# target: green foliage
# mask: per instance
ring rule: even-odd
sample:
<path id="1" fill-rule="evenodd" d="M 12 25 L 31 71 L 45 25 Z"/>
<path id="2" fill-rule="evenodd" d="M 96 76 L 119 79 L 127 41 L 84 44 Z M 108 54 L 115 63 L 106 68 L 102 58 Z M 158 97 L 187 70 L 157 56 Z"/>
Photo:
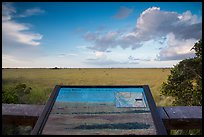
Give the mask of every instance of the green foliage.
<path id="1" fill-rule="evenodd" d="M 31 91 L 32 88 L 31 87 L 27 87 L 26 84 L 19 83 L 21 84 L 18 84 L 14 87 L 3 88 L 2 95 L 2 103 L 21 103 L 19 104 L 27 103 L 28 101 L 29 95 Z"/>
<path id="2" fill-rule="evenodd" d="M 17 100 L 17 95 L 16 95 L 13 87 L 5 87 L 7 88 L 3 88 L 2 91 L 2 103 L 16 103 L 18 99 Z"/>
<path id="3" fill-rule="evenodd" d="M 196 54 L 198 58 L 202 58 L 202 38 L 200 41 L 196 43 L 192 49 L 193 49 L 197 52 L 194 54 Z"/>
<path id="4" fill-rule="evenodd" d="M 27 103 L 28 104 L 46 104 L 47 101 L 49 97 L 51 92 L 52 92 L 52 88 L 44 88 L 36 87 L 34 86 L 32 91 L 29 95 L 29 99 Z"/>
<path id="5" fill-rule="evenodd" d="M 170 96 L 175 98 L 173 105 L 186 106 L 191 106 L 202 105 L 202 40 L 200 40 L 200 41 L 196 43 L 192 49 L 196 50 L 195 51 L 196 57 L 188 59 L 183 60 L 178 64 L 171 69 L 171 73 L 168 77 L 167 82 L 163 82 L 160 92 L 164 95 L 166 96 Z M 196 134 L 194 135 L 202 134 L 202 131 L 198 129 L 199 130 L 178 130 L 173 133 L 178 134 L 187 135 L 191 135 Z"/>
<path id="6" fill-rule="evenodd" d="M 28 102 L 29 94 L 32 89 L 31 87 L 27 87 L 26 84 L 18 84 L 17 86 L 16 84 L 15 90 L 16 96 L 17 94 L 18 103 L 24 104 L 25 103 L 26 104 Z"/>
<path id="7" fill-rule="evenodd" d="M 195 44 L 193 48 L 196 52 L 196 57 L 188 59 L 186 59 L 180 62 L 172 69 L 171 70 L 171 75 L 169 75 L 167 81 L 162 84 L 161 91 L 162 94 L 167 96 L 171 96 L 175 98 L 175 100 L 172 105 L 194 106 L 192 105 L 202 105 L 202 50 L 202 40 L 199 41 L 199 42 Z"/>

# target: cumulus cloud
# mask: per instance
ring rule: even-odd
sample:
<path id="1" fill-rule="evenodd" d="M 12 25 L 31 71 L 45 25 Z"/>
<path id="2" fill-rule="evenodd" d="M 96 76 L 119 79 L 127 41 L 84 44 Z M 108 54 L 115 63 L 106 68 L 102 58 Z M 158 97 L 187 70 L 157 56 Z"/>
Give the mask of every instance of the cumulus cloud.
<path id="1" fill-rule="evenodd" d="M 191 15 L 193 14 L 189 11 L 187 11 L 182 14 L 177 17 L 181 20 L 180 21 L 184 23 L 187 22 L 190 24 L 194 24 L 198 23 L 198 17 L 195 15 Z"/>
<path id="2" fill-rule="evenodd" d="M 102 34 L 98 32 L 89 32 L 84 35 L 84 39 L 92 43 L 95 46 L 88 47 L 89 49 L 101 51 L 111 51 L 108 49 L 113 48 L 114 48 L 118 46 L 123 47 L 121 48 L 125 49 L 129 47 L 132 47 L 132 49 L 138 48 L 142 46 L 142 44 L 137 42 L 137 38 L 136 40 L 135 37 L 131 36 L 127 36 L 115 31 L 109 31 L 108 33 Z"/>
<path id="3" fill-rule="evenodd" d="M 141 41 L 144 41 L 155 38 L 165 36 L 171 32 L 175 34 L 177 38 L 186 38 L 184 39 L 193 38 L 197 38 L 197 39 L 201 38 L 202 31 L 201 27 L 202 27 L 201 23 L 198 22 L 197 17 L 196 15 L 192 15 L 190 11 L 184 12 L 183 14 L 179 14 L 175 12 L 163 11 L 159 9 L 161 8 L 155 7 L 151 7 L 153 8 L 148 8 L 148 9 L 141 13 L 140 17 L 137 20 L 136 27 L 135 31 L 129 34 L 127 34 L 133 36 Z M 186 13 L 188 13 L 188 18 L 186 17 Z M 192 34 L 192 29 L 195 33 Z"/>
<path id="4" fill-rule="evenodd" d="M 3 3 L 2 6 L 2 32 L 3 38 L 2 36 L 3 41 L 12 41 L 18 43 L 20 43 L 26 45 L 36 46 L 40 45 L 40 42 L 37 40 L 41 40 L 43 36 L 41 34 L 32 32 L 30 30 L 30 25 L 23 23 L 15 22 L 17 21 L 13 20 L 13 13 L 16 13 L 16 11 L 14 7 L 13 7 L 11 3 Z"/>
<path id="5" fill-rule="evenodd" d="M 193 39 L 179 39 L 179 40 L 174 37 L 176 36 L 172 33 L 171 33 L 167 35 L 167 47 L 162 48 L 157 56 L 156 60 L 163 60 L 161 61 L 170 60 L 180 60 L 184 58 L 194 57 L 195 56 L 195 52 L 192 50 L 191 50 L 193 46 L 197 40 L 192 38 Z"/>
<path id="6" fill-rule="evenodd" d="M 94 47 L 87 47 L 94 50 L 102 51 L 106 51 L 108 48 L 112 47 L 113 49 L 116 45 L 117 46 L 116 40 L 118 36 L 117 32 L 115 32 L 111 31 L 104 35 L 102 35 L 98 32 L 99 33 L 95 33 L 89 32 L 84 35 L 85 40 L 92 42 L 94 45 Z"/>
<path id="7" fill-rule="evenodd" d="M 119 11 L 118 11 L 114 17 L 114 18 L 119 19 L 123 19 L 128 17 L 133 11 L 134 10 L 126 7 L 120 7 Z"/>
<path id="8" fill-rule="evenodd" d="M 129 48 L 136 49 L 143 46 L 144 43 L 151 40 L 155 40 L 162 39 L 161 45 L 166 42 L 168 44 L 167 47 L 163 47 L 157 57 L 157 60 L 163 60 L 180 59 L 188 57 L 191 57 L 193 53 L 189 49 L 190 43 L 192 47 L 195 41 L 198 41 L 202 36 L 202 22 L 199 21 L 197 16 L 192 14 L 189 10 L 181 14 L 175 12 L 159 10 L 161 9 L 158 7 L 151 7 L 142 12 L 137 20 L 135 27 L 133 28 L 131 32 L 121 33 L 110 31 L 104 34 L 97 32 L 88 32 L 84 37 L 85 39 L 93 44 L 93 46 L 88 48 L 94 50 L 103 51 L 103 52 L 115 47 L 119 46 L 124 49 Z"/>

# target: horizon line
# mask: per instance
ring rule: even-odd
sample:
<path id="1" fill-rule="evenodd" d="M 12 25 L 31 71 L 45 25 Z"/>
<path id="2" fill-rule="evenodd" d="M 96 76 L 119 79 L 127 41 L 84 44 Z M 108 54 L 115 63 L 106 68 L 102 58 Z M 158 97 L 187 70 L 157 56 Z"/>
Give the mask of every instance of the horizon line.
<path id="1" fill-rule="evenodd" d="M 155 69 L 163 68 L 161 69 L 166 68 L 174 68 L 172 67 L 143 67 L 145 68 L 139 67 L 136 68 L 132 67 L 110 67 L 100 68 L 94 67 L 96 68 L 92 67 L 94 68 L 88 67 L 2 67 L 2 69 L 152 69 L 150 68 Z"/>

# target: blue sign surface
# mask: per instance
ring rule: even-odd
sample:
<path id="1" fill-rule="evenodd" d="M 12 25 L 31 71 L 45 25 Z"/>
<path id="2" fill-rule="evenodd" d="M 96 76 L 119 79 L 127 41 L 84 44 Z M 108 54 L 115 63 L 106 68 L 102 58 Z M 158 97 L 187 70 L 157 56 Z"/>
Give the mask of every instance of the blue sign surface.
<path id="1" fill-rule="evenodd" d="M 144 93 L 144 89 L 142 88 L 61 88 L 57 97 L 56 102 L 113 102 L 114 104 L 116 97 L 116 93 L 121 92 L 131 92 Z"/>

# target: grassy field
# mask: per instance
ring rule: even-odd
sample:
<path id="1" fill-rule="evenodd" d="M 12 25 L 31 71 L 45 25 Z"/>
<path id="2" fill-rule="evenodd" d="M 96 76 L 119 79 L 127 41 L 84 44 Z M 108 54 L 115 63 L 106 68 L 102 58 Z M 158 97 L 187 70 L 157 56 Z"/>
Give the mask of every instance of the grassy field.
<path id="1" fill-rule="evenodd" d="M 29 99 L 28 103 L 33 104 L 45 104 L 51 93 L 54 87 L 58 84 L 63 85 L 61 84 L 68 85 L 149 85 L 151 90 L 157 106 L 163 106 L 170 105 L 173 99 L 169 97 L 165 97 L 160 95 L 159 91 L 162 83 L 167 80 L 167 78 L 170 73 L 170 69 L 159 69 L 155 68 L 139 69 L 140 68 L 134 69 L 127 68 L 123 69 L 119 68 L 105 69 L 87 69 L 78 68 L 74 69 L 2 69 L 2 82 L 3 90 L 10 87 L 20 83 L 24 83 L 28 86 L 32 88 Z"/>

